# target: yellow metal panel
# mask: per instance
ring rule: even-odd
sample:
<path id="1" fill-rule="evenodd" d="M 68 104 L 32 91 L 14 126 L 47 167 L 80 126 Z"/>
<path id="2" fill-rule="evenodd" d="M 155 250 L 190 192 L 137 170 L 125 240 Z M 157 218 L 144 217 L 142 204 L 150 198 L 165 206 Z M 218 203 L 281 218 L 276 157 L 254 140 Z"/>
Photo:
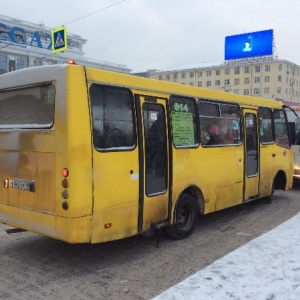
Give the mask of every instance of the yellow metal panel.
<path id="1" fill-rule="evenodd" d="M 65 241 L 71 243 L 87 243 L 91 241 L 91 216 L 72 218 L 59 217 L 26 209 L 0 204 L 0 219 L 6 224 L 27 230 L 53 238 Z"/>
<path id="2" fill-rule="evenodd" d="M 137 234 L 138 203 L 137 202 L 129 204 L 105 209 L 101 212 L 93 214 L 93 230 L 92 243 L 96 243 L 101 242 L 110 241 L 127 237 L 132 236 Z"/>

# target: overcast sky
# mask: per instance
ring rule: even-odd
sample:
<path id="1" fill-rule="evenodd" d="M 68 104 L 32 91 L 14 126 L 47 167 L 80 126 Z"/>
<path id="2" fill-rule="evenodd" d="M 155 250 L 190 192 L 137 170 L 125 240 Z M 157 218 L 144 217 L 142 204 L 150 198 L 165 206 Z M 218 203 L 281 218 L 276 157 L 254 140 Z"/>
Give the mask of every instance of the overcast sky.
<path id="1" fill-rule="evenodd" d="M 298 0 L 211 0 L 207 1 L 193 0 L 127 0 L 109 8 L 103 9 L 122 0 L 29 0 L 1 0 L 1 6 L 0 14 L 21 19 L 35 23 L 43 22 L 46 27 L 54 28 L 66 24 L 68 32 L 79 35 L 87 40 L 84 49 L 86 57 L 109 62 L 122 64 L 136 72 L 150 69 L 169 70 L 191 65 L 196 66 L 205 63 L 220 63 L 224 61 L 224 50 L 225 36 L 233 35 L 263 30 L 274 29 L 276 53 L 280 59 L 286 59 L 300 65 L 300 43 L 297 39 L 300 35 L 299 19 L 300 15 L 300 6 Z M 98 12 L 82 19 L 72 22 L 72 21 L 97 11 Z"/>

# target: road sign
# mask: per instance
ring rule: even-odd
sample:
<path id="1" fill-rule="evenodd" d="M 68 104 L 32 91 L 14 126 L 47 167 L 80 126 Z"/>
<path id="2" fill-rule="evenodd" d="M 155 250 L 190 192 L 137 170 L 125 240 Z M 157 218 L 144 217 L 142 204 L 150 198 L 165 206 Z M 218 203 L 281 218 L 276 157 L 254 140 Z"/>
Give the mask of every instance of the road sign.
<path id="1" fill-rule="evenodd" d="M 52 45 L 52 53 L 56 53 L 64 51 L 67 49 L 67 41 L 66 26 L 62 26 L 60 27 L 55 29 L 51 31 Z"/>

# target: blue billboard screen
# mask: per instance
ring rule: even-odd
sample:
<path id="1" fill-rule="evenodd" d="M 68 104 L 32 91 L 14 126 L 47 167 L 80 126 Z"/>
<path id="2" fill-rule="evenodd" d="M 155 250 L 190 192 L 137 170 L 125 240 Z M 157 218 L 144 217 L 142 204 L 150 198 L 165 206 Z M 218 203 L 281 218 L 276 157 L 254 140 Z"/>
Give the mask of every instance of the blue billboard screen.
<path id="1" fill-rule="evenodd" d="M 266 30 L 264 31 L 254 32 L 237 35 L 229 36 L 225 37 L 225 60 L 238 59 L 253 57 L 271 55 L 273 54 L 273 30 Z"/>

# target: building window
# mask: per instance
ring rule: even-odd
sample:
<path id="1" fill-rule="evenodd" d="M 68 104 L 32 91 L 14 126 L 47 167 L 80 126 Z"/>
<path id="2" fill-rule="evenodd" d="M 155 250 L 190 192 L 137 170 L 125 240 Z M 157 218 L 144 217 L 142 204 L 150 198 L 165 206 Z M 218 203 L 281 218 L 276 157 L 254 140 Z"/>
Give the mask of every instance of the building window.
<path id="1" fill-rule="evenodd" d="M 160 74 L 159 76 L 159 80 L 162 80 L 162 76 Z"/>
<path id="2" fill-rule="evenodd" d="M 211 81 L 207 81 L 206 84 L 207 87 L 211 86 Z"/>
<path id="3" fill-rule="evenodd" d="M 198 77 L 202 77 L 202 71 L 200 72 L 198 72 Z"/>
<path id="4" fill-rule="evenodd" d="M 255 70 L 256 74 L 258 72 L 260 72 L 260 66 L 255 66 Z"/>
<path id="5" fill-rule="evenodd" d="M 189 83 L 190 86 L 194 86 L 194 83 L 192 82 Z"/>
<path id="6" fill-rule="evenodd" d="M 239 94 L 239 89 L 234 89 L 234 94 Z"/>
<path id="7" fill-rule="evenodd" d="M 202 81 L 198 81 L 198 87 L 202 87 Z"/>
<path id="8" fill-rule="evenodd" d="M 226 86 L 230 85 L 230 80 L 229 79 L 225 79 L 224 84 Z"/>
<path id="9" fill-rule="evenodd" d="M 265 65 L 265 71 L 268 72 L 270 71 L 270 65 Z"/>
<path id="10" fill-rule="evenodd" d="M 181 73 L 181 78 L 184 79 L 185 79 L 186 75 L 186 73 Z"/>
<path id="11" fill-rule="evenodd" d="M 194 72 L 190 72 L 190 78 L 194 78 Z"/>
<path id="12" fill-rule="evenodd" d="M 7 57 L 5 56 L 0 55 L 0 75 L 6 73 L 7 73 L 8 69 L 7 71 Z"/>
<path id="13" fill-rule="evenodd" d="M 211 77 L 211 71 L 207 71 L 206 75 L 209 77 L 210 75 Z"/>
<path id="14" fill-rule="evenodd" d="M 220 86 L 220 80 L 215 80 L 215 86 Z"/>
<path id="15" fill-rule="evenodd" d="M 244 89 L 244 95 L 249 95 L 249 89 Z"/>
<path id="16" fill-rule="evenodd" d="M 260 77 L 255 77 L 254 80 L 255 83 L 259 83 L 260 81 Z"/>
<path id="17" fill-rule="evenodd" d="M 168 73 L 166 76 L 166 80 L 170 80 L 170 75 Z"/>
<path id="18" fill-rule="evenodd" d="M 244 73 L 247 74 L 251 73 L 250 72 L 250 67 L 245 67 L 244 69 Z"/>
<path id="19" fill-rule="evenodd" d="M 217 69 L 219 70 L 216 70 L 216 74 L 217 76 L 221 74 L 221 70 Z"/>
<path id="20" fill-rule="evenodd" d="M 230 75 L 230 68 L 226 68 L 225 71 L 225 75 Z"/>
<path id="21" fill-rule="evenodd" d="M 254 88 L 254 90 L 253 94 L 255 95 L 259 95 L 260 93 L 260 89 L 258 88 Z"/>
<path id="22" fill-rule="evenodd" d="M 281 71 L 282 71 L 282 64 L 279 64 L 278 66 L 278 70 Z"/>
<path id="23" fill-rule="evenodd" d="M 235 78 L 237 79 L 234 79 L 234 85 L 239 85 L 239 78 Z"/>
<path id="24" fill-rule="evenodd" d="M 25 68 L 25 59 L 20 57 L 18 58 L 17 58 L 16 62 L 17 70 L 19 70 Z"/>
<path id="25" fill-rule="evenodd" d="M 248 77 L 244 78 L 244 84 L 249 84 L 250 82 L 250 78 L 246 78 Z"/>
<path id="26" fill-rule="evenodd" d="M 265 76 L 265 82 L 270 82 L 270 76 Z"/>
<path id="27" fill-rule="evenodd" d="M 278 75 L 278 82 L 281 82 L 282 80 L 282 76 L 280 75 Z"/>
<path id="28" fill-rule="evenodd" d="M 266 87 L 264 89 L 264 94 L 269 94 L 269 89 L 270 88 Z"/>
<path id="29" fill-rule="evenodd" d="M 240 74 L 240 67 L 235 67 L 234 70 L 234 74 L 237 74 L 235 75 Z"/>
<path id="30" fill-rule="evenodd" d="M 174 80 L 177 80 L 178 76 L 178 74 L 176 72 L 174 75 Z"/>

